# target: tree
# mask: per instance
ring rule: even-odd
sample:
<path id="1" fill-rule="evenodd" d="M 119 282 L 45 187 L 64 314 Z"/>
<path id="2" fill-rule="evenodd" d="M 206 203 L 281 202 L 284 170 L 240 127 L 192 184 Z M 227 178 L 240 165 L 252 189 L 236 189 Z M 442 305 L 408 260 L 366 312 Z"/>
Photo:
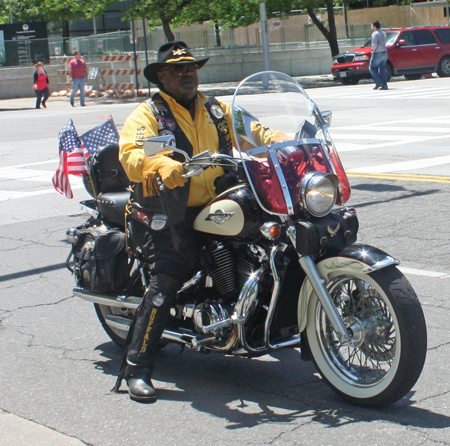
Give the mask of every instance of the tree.
<path id="1" fill-rule="evenodd" d="M 328 20 L 328 30 L 326 27 L 318 18 L 314 11 L 314 7 L 319 2 L 311 0 L 306 3 L 306 9 L 313 22 L 324 36 L 327 40 L 329 44 L 332 56 L 339 54 L 339 47 L 337 38 L 337 34 L 334 11 L 334 4 L 333 0 L 326 0 L 326 5 Z"/>
<path id="2" fill-rule="evenodd" d="M 85 0 L 78 1 L 76 0 L 11 0 L 9 7 L 12 8 L 14 22 L 47 21 L 51 26 L 61 30 L 62 37 L 68 37 L 68 23 L 75 18 L 84 18 L 86 9 Z M 1 19 L 3 23 L 10 23 L 10 17 L 5 17 L 3 12 Z M 7 3 L 3 2 L 2 7 Z"/>
<path id="3" fill-rule="evenodd" d="M 241 26 L 247 26 L 260 20 L 259 9 L 260 0 L 205 0 L 201 2 L 194 1 L 184 9 L 180 16 L 176 18 L 177 24 L 191 24 L 197 22 L 213 21 L 216 27 L 221 26 L 225 28 L 235 28 Z M 332 55 L 333 56 L 339 53 L 334 11 L 334 0 L 266 0 L 266 7 L 268 18 L 275 12 L 280 12 L 288 15 L 291 10 L 298 9 L 307 11 L 313 22 L 328 41 Z M 328 15 L 328 27 L 318 19 L 315 11 L 326 7 Z"/>
<path id="4" fill-rule="evenodd" d="M 126 18 L 130 20 L 143 17 L 147 19 L 148 23 L 151 27 L 162 25 L 166 37 L 168 41 L 174 41 L 175 39 L 174 35 L 171 29 L 171 25 L 182 13 L 184 9 L 193 4 L 199 0 L 137 0 L 133 5 L 126 15 Z"/>

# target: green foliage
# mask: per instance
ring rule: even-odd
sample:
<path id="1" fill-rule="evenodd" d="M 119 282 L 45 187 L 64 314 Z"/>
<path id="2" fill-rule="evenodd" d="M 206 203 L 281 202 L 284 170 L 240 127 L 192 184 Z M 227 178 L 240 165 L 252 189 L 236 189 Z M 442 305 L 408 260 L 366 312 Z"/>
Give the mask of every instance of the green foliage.
<path id="1" fill-rule="evenodd" d="M 186 25 L 197 23 L 212 22 L 216 27 L 235 28 L 252 24 L 260 20 L 260 6 L 261 0 L 135 0 L 125 14 L 123 20 L 147 19 L 150 27 L 162 26 L 168 40 L 175 40 L 171 28 L 175 26 Z M 63 29 L 75 18 L 90 19 L 102 15 L 116 0 L 4 0 L 0 4 L 0 22 L 9 23 L 9 1 L 14 11 L 14 22 L 44 20 Z M 308 12 L 316 25 L 329 41 L 333 38 L 333 29 L 328 29 L 326 24 L 320 23 L 315 16 L 314 11 L 320 8 L 329 8 L 344 0 L 266 0 L 266 9 L 268 18 L 272 17 L 273 13 L 279 15 L 288 14 L 292 10 L 303 10 Z"/>
<path id="2" fill-rule="evenodd" d="M 0 19 L 1 23 L 10 23 L 10 8 L 12 8 L 13 14 L 13 19 L 14 23 L 37 21 L 46 21 L 50 24 L 57 24 L 60 28 L 63 22 L 69 22 L 76 18 L 86 18 L 86 0 L 7 0 L 0 3 Z"/>

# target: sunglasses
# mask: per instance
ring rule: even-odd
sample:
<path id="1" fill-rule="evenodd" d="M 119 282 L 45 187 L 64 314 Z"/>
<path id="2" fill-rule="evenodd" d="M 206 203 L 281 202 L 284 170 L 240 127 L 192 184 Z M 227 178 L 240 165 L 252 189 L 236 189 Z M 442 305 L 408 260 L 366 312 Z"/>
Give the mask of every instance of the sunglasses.
<path id="1" fill-rule="evenodd" d="M 179 76 L 183 76 L 189 74 L 194 74 L 198 72 L 199 68 L 197 64 L 189 64 L 185 65 L 175 65 L 169 68 L 164 69 L 163 71 L 170 71 L 175 75 Z"/>

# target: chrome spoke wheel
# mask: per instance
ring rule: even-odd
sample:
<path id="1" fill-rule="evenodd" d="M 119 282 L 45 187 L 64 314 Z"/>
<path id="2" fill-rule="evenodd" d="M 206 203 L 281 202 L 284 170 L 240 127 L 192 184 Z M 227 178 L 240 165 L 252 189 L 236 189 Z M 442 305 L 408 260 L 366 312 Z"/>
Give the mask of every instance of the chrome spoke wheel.
<path id="1" fill-rule="evenodd" d="M 426 355 L 426 326 L 422 310 L 416 294 L 407 280 L 395 266 L 389 266 L 369 274 L 364 274 L 356 263 L 346 262 L 339 258 L 332 257 L 321 262 L 318 267 L 323 277 L 328 275 L 327 288 L 334 303 L 350 335 L 350 342 L 342 344 L 333 329 L 316 294 L 311 294 L 308 304 L 306 335 L 314 362 L 322 377 L 334 391 L 350 402 L 363 406 L 376 407 L 392 403 L 400 399 L 413 387 L 421 373 Z"/>
<path id="2" fill-rule="evenodd" d="M 392 366 L 395 357 L 396 341 L 396 331 L 393 317 L 383 297 L 368 283 L 353 277 L 344 276 L 336 279 L 329 284 L 330 293 L 346 326 L 352 335 L 352 340 L 346 345 L 340 344 L 322 307 L 318 305 L 316 314 L 318 335 L 323 351 L 326 352 L 326 359 L 331 367 L 335 368 L 354 384 L 360 386 L 369 386 L 382 380 Z"/>

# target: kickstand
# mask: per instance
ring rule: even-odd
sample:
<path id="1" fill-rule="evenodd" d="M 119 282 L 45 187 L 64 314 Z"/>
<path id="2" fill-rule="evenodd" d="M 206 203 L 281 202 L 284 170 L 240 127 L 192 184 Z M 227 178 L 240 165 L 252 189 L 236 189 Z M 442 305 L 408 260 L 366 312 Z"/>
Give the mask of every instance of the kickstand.
<path id="1" fill-rule="evenodd" d="M 185 344 L 182 344 L 181 347 L 180 351 L 180 355 L 183 354 L 185 348 Z"/>

